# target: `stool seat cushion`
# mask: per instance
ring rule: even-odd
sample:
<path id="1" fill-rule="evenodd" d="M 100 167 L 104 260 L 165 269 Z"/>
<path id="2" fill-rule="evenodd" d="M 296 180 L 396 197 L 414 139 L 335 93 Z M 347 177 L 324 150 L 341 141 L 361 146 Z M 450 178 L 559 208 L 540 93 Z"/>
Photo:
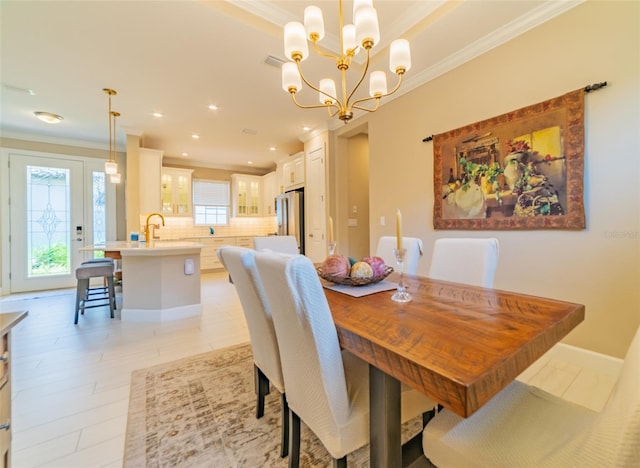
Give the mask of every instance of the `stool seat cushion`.
<path id="1" fill-rule="evenodd" d="M 76 269 L 76 279 L 86 279 L 95 277 L 108 276 L 113 276 L 114 268 L 112 264 L 97 263 L 82 265 Z"/>

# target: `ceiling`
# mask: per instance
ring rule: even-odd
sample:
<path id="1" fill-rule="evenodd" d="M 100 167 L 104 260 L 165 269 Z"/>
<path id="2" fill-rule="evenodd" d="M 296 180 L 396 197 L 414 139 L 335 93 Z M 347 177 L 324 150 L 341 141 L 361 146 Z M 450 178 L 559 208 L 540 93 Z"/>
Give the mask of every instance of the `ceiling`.
<path id="1" fill-rule="evenodd" d="M 108 147 L 107 95 L 101 90 L 108 87 L 118 91 L 112 100 L 114 110 L 122 113 L 117 122 L 118 150 L 124 150 L 126 134 L 140 135 L 142 146 L 162 150 L 169 161 L 188 165 L 263 172 L 297 151 L 315 131 L 345 125 L 322 109 L 303 110 L 296 107 L 288 94 L 282 90 L 280 69 L 264 62 L 270 56 L 283 59 L 282 26 L 289 21 L 302 21 L 304 8 L 313 3 L 324 9 L 327 37 L 320 43 L 330 50 L 337 44 L 338 2 L 322 0 L 286 1 L 55 1 L 40 2 L 0 1 L 1 47 L 0 129 L 3 137 L 103 148 Z M 579 4 L 582 0 L 562 1 L 434 0 L 412 1 L 374 1 L 380 19 L 381 43 L 373 49 L 372 69 L 386 70 L 390 88 L 396 79 L 388 70 L 388 44 L 399 36 L 410 40 L 413 65 L 396 97 L 440 75 Z M 321 77 L 338 73 L 330 60 L 312 56 L 302 64 L 312 82 L 317 83 Z M 48 111 L 64 117 L 58 125 L 45 124 L 34 117 L 34 111 Z M 297 94 L 300 102 L 316 104 L 318 95 L 307 88 Z M 352 1 L 344 1 L 345 22 L 351 22 Z M 363 83 L 363 93 L 368 92 L 368 82 Z M 218 110 L 208 110 L 210 104 L 218 105 Z M 154 112 L 161 112 L 164 117 L 153 117 Z"/>

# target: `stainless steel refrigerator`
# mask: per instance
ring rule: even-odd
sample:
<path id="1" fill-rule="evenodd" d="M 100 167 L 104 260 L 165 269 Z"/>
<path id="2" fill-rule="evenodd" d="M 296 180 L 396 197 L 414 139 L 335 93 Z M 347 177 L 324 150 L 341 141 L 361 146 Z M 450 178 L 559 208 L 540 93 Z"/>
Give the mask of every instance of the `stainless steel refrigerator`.
<path id="1" fill-rule="evenodd" d="M 277 196 L 276 200 L 277 232 L 278 235 L 290 235 L 296 237 L 298 244 L 299 252 L 304 255 L 305 247 L 304 243 L 305 239 L 304 218 L 304 191 L 300 189 L 287 192 Z"/>

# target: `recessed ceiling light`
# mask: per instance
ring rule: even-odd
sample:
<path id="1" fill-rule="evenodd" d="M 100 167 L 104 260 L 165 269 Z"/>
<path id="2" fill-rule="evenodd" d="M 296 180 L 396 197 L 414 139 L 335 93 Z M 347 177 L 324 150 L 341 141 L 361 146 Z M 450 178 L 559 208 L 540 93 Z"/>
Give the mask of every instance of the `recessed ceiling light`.
<path id="1" fill-rule="evenodd" d="M 208 106 L 209 110 L 217 110 L 220 108 L 216 105 L 212 104 Z"/>
<path id="2" fill-rule="evenodd" d="M 183 152 L 180 154 L 184 157 L 190 156 L 189 155 L 189 153 L 185 152 Z"/>
<path id="3" fill-rule="evenodd" d="M 276 146 L 270 146 L 269 150 L 272 151 L 276 151 Z"/>
<path id="4" fill-rule="evenodd" d="M 34 112 L 34 113 L 38 119 L 44 122 L 51 124 L 56 124 L 63 120 L 63 117 L 59 115 L 52 113 L 48 112 L 36 111 L 38 112 Z"/>
<path id="5" fill-rule="evenodd" d="M 308 126 L 304 126 L 302 127 L 303 131 L 305 131 L 306 132 L 310 130 L 310 127 Z"/>
<path id="6" fill-rule="evenodd" d="M 247 164 L 252 165 L 253 163 L 253 161 L 247 161 Z"/>
<path id="7" fill-rule="evenodd" d="M 192 133 L 192 138 L 195 139 L 199 139 L 200 136 L 199 135 L 194 133 L 193 135 Z"/>
<path id="8" fill-rule="evenodd" d="M 152 116 L 159 118 L 163 117 L 163 114 L 159 112 L 153 112 Z"/>

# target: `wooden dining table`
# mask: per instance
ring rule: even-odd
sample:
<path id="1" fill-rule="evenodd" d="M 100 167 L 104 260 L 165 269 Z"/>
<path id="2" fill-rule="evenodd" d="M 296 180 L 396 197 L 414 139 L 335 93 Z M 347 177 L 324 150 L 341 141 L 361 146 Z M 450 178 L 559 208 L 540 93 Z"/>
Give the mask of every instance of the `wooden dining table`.
<path id="1" fill-rule="evenodd" d="M 414 300 L 407 303 L 396 303 L 391 300 L 392 291 L 381 292 L 357 298 L 329 289 L 325 291 L 337 329 L 341 346 L 370 364 L 370 462 L 372 468 L 384 468 L 406 466 L 402 464 L 400 405 L 401 383 L 423 393 L 460 416 L 469 417 L 511 382 L 528 367 L 584 320 L 585 309 L 583 305 L 523 294 L 405 275 L 404 282 Z M 397 272 L 386 279 L 397 280 Z"/>

